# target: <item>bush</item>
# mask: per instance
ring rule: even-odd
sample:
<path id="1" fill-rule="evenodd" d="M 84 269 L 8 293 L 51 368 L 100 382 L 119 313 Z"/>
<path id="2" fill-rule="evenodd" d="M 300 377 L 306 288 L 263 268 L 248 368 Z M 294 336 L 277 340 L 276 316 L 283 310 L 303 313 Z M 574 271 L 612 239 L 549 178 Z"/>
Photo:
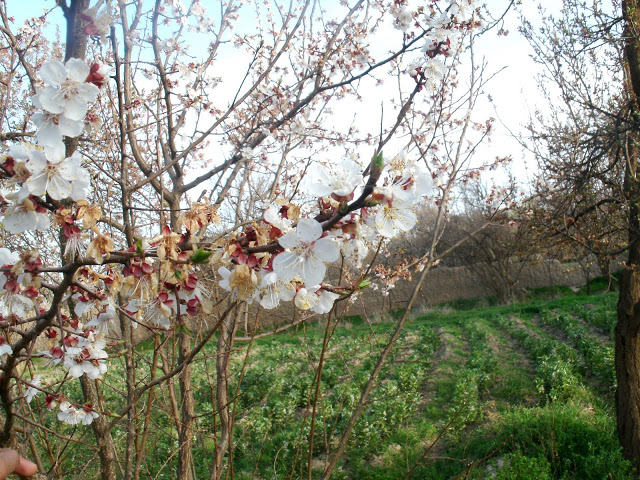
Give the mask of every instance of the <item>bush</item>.
<path id="1" fill-rule="evenodd" d="M 616 437 L 614 420 L 606 414 L 594 412 L 579 406 L 569 405 L 556 405 L 551 407 L 517 408 L 506 414 L 498 426 L 500 438 L 513 437 L 510 448 L 528 458 L 537 468 L 543 466 L 539 459 L 545 459 L 550 465 L 552 478 L 584 480 L 621 479 L 633 479 L 631 464 L 622 457 L 621 450 Z M 514 465 L 524 465 L 525 461 L 519 458 Z M 500 478 L 537 478 L 528 477 L 505 476 Z M 507 472 L 515 470 L 510 466 Z"/>
<path id="2" fill-rule="evenodd" d="M 525 456 L 520 453 L 512 453 L 505 456 L 503 467 L 498 470 L 495 480 L 551 480 L 551 466 L 545 457 L 529 457 Z"/>

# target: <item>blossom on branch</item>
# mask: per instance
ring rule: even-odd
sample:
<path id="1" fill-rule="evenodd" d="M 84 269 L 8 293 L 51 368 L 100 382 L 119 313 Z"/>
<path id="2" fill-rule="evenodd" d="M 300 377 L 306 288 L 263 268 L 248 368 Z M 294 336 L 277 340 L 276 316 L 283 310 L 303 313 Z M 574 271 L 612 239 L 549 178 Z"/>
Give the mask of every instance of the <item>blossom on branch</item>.
<path id="1" fill-rule="evenodd" d="M 71 58 L 64 64 L 58 61 L 51 61 L 43 65 L 39 73 L 41 78 L 49 85 L 37 93 L 35 102 L 50 114 L 62 114 L 68 119 L 77 121 L 83 119 L 88 109 L 88 104 L 96 100 L 99 88 L 92 83 L 87 83 L 86 80 L 90 73 L 90 68 L 83 60 Z"/>
<path id="2" fill-rule="evenodd" d="M 60 411 L 57 416 L 59 420 L 70 425 L 76 425 L 78 424 L 89 425 L 100 415 L 89 407 L 76 408 L 67 401 L 63 401 L 60 405 Z"/>
<path id="3" fill-rule="evenodd" d="M 386 203 L 381 205 L 375 217 L 375 226 L 378 233 L 383 236 L 388 238 L 392 238 L 396 236 L 401 232 L 406 232 L 413 228 L 417 222 L 417 218 L 412 205 L 398 200 L 390 204 Z"/>
<path id="4" fill-rule="evenodd" d="M 6 208 L 2 222 L 5 229 L 13 234 L 21 233 L 25 231 L 40 231 L 48 228 L 50 221 L 46 210 L 36 202 L 32 196 L 19 200 L 20 195 L 15 194 L 7 194 L 6 198 L 10 200 L 14 200 L 14 202 Z"/>
<path id="5" fill-rule="evenodd" d="M 323 234 L 322 225 L 314 219 L 301 218 L 298 223 L 295 230 L 282 236 L 278 241 L 285 251 L 276 256 L 273 261 L 273 270 L 283 282 L 288 282 L 298 276 L 306 286 L 316 286 L 322 284 L 326 271 L 325 261 L 329 263 L 337 260 L 340 254 L 340 250 L 334 239 L 329 237 L 321 238 Z"/>
<path id="6" fill-rule="evenodd" d="M 291 301 L 296 294 L 295 288 L 291 283 L 280 280 L 275 272 L 268 272 L 264 270 L 260 272 L 261 281 L 260 285 L 254 294 L 254 297 L 259 300 L 260 305 L 266 309 L 272 309 L 277 307 L 281 301 Z"/>
<path id="7" fill-rule="evenodd" d="M 47 193 L 55 200 L 61 200 L 69 197 L 74 200 L 78 200 L 84 197 L 84 190 L 89 184 L 88 172 L 81 165 L 81 155 L 76 150 L 71 157 L 64 158 L 64 145 L 60 143 L 54 146 L 46 146 L 44 151 L 36 150 L 31 151 L 26 167 L 30 174 L 24 186 L 31 195 L 41 196 Z"/>
<path id="8" fill-rule="evenodd" d="M 316 162 L 309 167 L 303 186 L 304 190 L 309 194 L 321 197 L 333 194 L 340 196 L 349 196 L 356 188 L 362 184 L 363 179 L 361 166 L 353 160 L 344 160 L 339 163 L 328 168 Z"/>

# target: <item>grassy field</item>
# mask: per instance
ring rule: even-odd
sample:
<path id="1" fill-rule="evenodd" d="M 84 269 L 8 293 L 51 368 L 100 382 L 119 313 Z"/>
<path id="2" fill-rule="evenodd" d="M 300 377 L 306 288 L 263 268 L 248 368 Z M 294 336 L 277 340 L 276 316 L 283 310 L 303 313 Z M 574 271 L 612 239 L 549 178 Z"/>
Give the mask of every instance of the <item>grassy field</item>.
<path id="1" fill-rule="evenodd" d="M 505 306 L 482 306 L 477 302 L 466 302 L 415 313 L 383 370 L 376 391 L 350 440 L 346 452 L 333 479 L 447 479 L 456 478 L 514 480 L 577 479 L 631 479 L 629 464 L 622 458 L 615 434 L 612 330 L 615 322 L 616 293 L 587 296 L 566 291 L 540 292 L 528 302 Z M 314 374 L 327 324 L 315 322 L 289 332 L 237 345 L 231 377 L 237 379 L 229 388 L 236 417 L 230 479 L 307 479 L 308 451 Z M 330 451 L 336 444 L 372 368 L 394 324 L 391 320 L 371 323 L 360 318 L 342 318 L 333 326 L 322 377 L 312 456 L 313 478 L 319 478 Z M 206 478 L 215 442 L 216 415 L 212 415 L 214 341 L 207 359 L 193 364 L 197 407 L 196 478 Z M 160 409 L 153 419 L 143 469 L 150 478 L 173 478 L 177 437 L 174 422 Z M 109 379 L 118 380 L 117 366 L 111 365 Z M 115 438 L 125 432 L 115 429 Z M 164 402 L 158 391 L 157 404 Z"/>
<path id="2" fill-rule="evenodd" d="M 630 479 L 629 467 L 620 454 L 616 439 L 613 413 L 615 378 L 611 332 L 615 321 L 616 293 L 589 296 L 572 295 L 553 300 L 540 299 L 521 304 L 459 310 L 447 306 L 417 316 L 409 324 L 382 376 L 377 393 L 354 433 L 337 478 L 364 479 L 447 479 L 468 472 L 468 478 L 529 479 Z M 324 324 L 257 342 L 240 389 L 239 411 L 247 410 L 237 423 L 238 442 L 234 454 L 235 478 L 297 478 L 305 475 L 307 452 L 295 446 L 307 435 L 311 381 L 310 366 L 319 355 Z M 313 463 L 320 473 L 329 450 L 358 398 L 358 394 L 392 323 L 370 324 L 356 318 L 340 322 L 334 333 L 322 379 L 322 396 Z"/>

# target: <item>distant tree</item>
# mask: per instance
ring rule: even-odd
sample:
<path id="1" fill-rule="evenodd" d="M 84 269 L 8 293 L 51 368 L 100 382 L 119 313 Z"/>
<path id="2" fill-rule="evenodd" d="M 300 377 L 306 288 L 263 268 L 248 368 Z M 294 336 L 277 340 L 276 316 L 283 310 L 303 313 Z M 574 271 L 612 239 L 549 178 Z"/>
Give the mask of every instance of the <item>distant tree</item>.
<path id="1" fill-rule="evenodd" d="M 614 2 L 563 0 L 560 16 L 543 15 L 542 27 L 536 28 L 525 17 L 522 30 L 534 49 L 536 59 L 544 69 L 540 84 L 548 102 L 537 114 L 531 128 L 531 147 L 539 161 L 541 172 L 537 187 L 540 202 L 539 225 L 547 224 L 547 234 L 565 239 L 599 256 L 601 265 L 607 268 L 604 258 L 626 252 L 628 259 L 620 283 L 617 324 L 615 330 L 615 360 L 618 386 L 616 396 L 618 434 L 625 455 L 640 467 L 640 316 L 640 178 L 638 170 L 640 125 L 638 121 L 640 90 L 640 7 L 637 0 Z"/>
<path id="2" fill-rule="evenodd" d="M 415 211 L 426 197 L 435 210 L 431 236 L 414 263 L 395 269 L 419 271 L 418 287 L 438 258 L 437 245 L 445 226 L 452 193 L 482 168 L 472 164 L 475 148 L 491 132 L 491 124 L 472 113 L 486 79 L 474 61 L 473 38 L 483 13 L 471 0 L 429 0 L 413 8 L 408 0 L 292 1 L 57 0 L 50 10 L 15 26 L 14 11 L 31 11 L 31 2 L 0 2 L 0 137 L 3 141 L 0 162 L 2 245 L 0 249 L 0 447 L 29 448 L 40 469 L 58 478 L 98 476 L 104 480 L 160 477 L 167 468 L 179 480 L 233 478 L 242 398 L 244 368 L 236 371 L 237 333 L 250 303 L 271 310 L 288 301 L 299 311 L 286 327 L 295 327 L 314 315 L 329 315 L 319 355 L 308 354 L 310 394 L 304 398 L 305 415 L 297 441 L 283 443 L 280 458 L 288 455 L 287 474 L 313 478 L 314 456 L 321 449 L 326 458 L 322 479 L 333 476 L 409 315 L 417 287 L 385 344 L 374 354 L 369 375 L 355 403 L 341 411 L 339 424 L 323 425 L 321 377 L 339 303 L 373 283 L 384 287 L 391 278 L 375 270 L 367 254 L 416 225 Z M 149 467 L 160 437 L 169 447 L 165 458 Z M 202 385 L 193 377 L 198 368 L 207 370 Z M 261 445 L 255 451 L 255 475 L 262 458 Z M 335 283 L 326 275 L 329 268 L 341 271 Z M 56 26 L 62 29 L 66 41 L 57 41 Z M 462 82 L 462 61 L 470 64 Z M 261 410 L 259 400 L 246 408 Z M 374 114 L 361 113 L 375 103 Z M 250 346 L 243 361 L 250 362 Z"/>

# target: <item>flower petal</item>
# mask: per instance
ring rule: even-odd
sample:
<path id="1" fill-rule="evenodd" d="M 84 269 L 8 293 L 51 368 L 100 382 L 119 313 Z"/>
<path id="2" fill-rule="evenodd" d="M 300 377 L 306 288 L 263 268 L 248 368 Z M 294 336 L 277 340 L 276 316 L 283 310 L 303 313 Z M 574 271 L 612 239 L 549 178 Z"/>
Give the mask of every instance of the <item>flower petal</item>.
<path id="1" fill-rule="evenodd" d="M 59 86 L 66 80 L 67 76 L 67 70 L 65 69 L 65 65 L 58 61 L 50 61 L 43 65 L 39 72 L 40 77 L 48 84 L 54 86 Z"/>
<path id="2" fill-rule="evenodd" d="M 314 243 L 313 251 L 316 256 L 322 260 L 329 263 L 336 261 L 340 255 L 340 249 L 335 240 L 329 237 L 325 237 L 318 240 Z"/>
<path id="3" fill-rule="evenodd" d="M 303 243 L 311 243 L 318 239 L 322 236 L 322 225 L 314 219 L 305 218 L 301 218 L 298 222 L 296 229 L 296 232 Z"/>
<path id="4" fill-rule="evenodd" d="M 278 275 L 279 279 L 285 282 L 291 281 L 294 277 L 300 273 L 301 268 L 301 258 L 293 252 L 283 252 L 273 258 L 273 270 Z"/>
<path id="5" fill-rule="evenodd" d="M 80 83 L 84 82 L 90 72 L 90 68 L 83 60 L 76 58 L 71 58 L 66 62 L 64 66 L 65 70 L 65 77 L 72 81 Z"/>
<path id="6" fill-rule="evenodd" d="M 318 258 L 311 256 L 303 262 L 300 274 L 303 283 L 308 287 L 316 286 L 321 284 L 326 272 L 326 268 L 323 262 Z"/>
<path id="7" fill-rule="evenodd" d="M 300 239 L 296 232 L 291 232 L 282 236 L 278 239 L 278 243 L 285 249 L 292 249 L 300 245 Z"/>

